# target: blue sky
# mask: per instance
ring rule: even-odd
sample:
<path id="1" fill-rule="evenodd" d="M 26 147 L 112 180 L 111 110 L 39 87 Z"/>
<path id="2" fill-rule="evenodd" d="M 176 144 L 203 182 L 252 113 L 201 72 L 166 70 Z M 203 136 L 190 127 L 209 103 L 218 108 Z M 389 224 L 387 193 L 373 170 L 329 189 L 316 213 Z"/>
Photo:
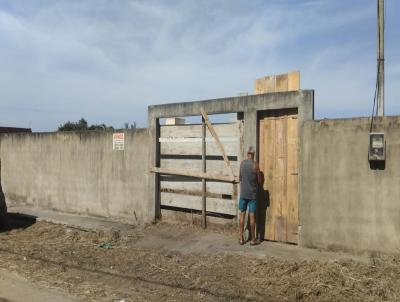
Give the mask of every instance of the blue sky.
<path id="1" fill-rule="evenodd" d="M 121 128 L 125 122 L 136 121 L 142 127 L 147 126 L 147 105 L 233 96 L 241 92 L 252 92 L 255 78 L 295 70 L 301 70 L 301 88 L 315 90 L 315 118 L 332 118 L 370 115 L 376 78 L 376 0 L 172 0 L 168 1 L 108 0 L 0 0 L 0 125 L 30 127 L 35 131 L 53 131 L 63 122 L 84 117 L 91 123 L 104 123 Z M 385 40 L 386 70 L 386 113 L 390 115 L 400 114 L 400 0 L 386 0 L 386 33 Z"/>

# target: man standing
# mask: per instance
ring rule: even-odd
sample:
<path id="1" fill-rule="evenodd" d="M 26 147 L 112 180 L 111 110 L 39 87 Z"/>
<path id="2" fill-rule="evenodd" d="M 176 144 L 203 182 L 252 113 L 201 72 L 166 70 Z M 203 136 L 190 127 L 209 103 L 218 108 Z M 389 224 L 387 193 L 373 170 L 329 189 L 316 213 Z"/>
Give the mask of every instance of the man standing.
<path id="1" fill-rule="evenodd" d="M 249 147 L 247 154 L 247 159 L 242 162 L 240 168 L 239 180 L 240 182 L 240 193 L 239 208 L 240 212 L 239 229 L 239 242 L 242 246 L 245 242 L 243 237 L 244 223 L 247 207 L 249 208 L 251 245 L 255 245 L 259 243 L 255 237 L 255 220 L 256 204 L 258 184 L 261 184 L 261 176 L 258 163 L 254 159 L 255 151 L 253 147 Z"/>

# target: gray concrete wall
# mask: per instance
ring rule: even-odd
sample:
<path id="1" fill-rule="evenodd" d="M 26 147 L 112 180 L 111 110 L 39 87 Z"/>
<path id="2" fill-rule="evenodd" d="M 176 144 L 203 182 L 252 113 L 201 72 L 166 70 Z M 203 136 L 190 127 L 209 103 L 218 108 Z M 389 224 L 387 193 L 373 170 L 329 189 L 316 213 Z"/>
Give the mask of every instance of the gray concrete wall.
<path id="1" fill-rule="evenodd" d="M 359 251 L 372 251 L 399 252 L 400 246 L 400 117 L 386 117 L 375 121 L 374 131 L 384 131 L 386 135 L 387 157 L 384 171 L 371 169 L 368 159 L 368 152 L 370 119 L 366 118 L 314 121 L 306 122 L 302 128 L 301 137 L 301 155 L 300 162 L 302 173 L 300 201 L 301 245 L 309 247 L 313 247 Z"/>
<path id="2" fill-rule="evenodd" d="M 82 214 L 106 217 L 125 222 L 139 224 L 151 221 L 154 217 L 153 207 L 149 205 L 148 192 L 149 169 L 148 165 L 149 155 L 149 137 L 147 129 L 125 130 L 125 151 L 113 151 L 112 140 L 112 132 L 96 131 L 19 134 L 4 134 L 0 136 L 1 179 L 3 191 L 8 205 L 25 204 L 40 208 Z"/>

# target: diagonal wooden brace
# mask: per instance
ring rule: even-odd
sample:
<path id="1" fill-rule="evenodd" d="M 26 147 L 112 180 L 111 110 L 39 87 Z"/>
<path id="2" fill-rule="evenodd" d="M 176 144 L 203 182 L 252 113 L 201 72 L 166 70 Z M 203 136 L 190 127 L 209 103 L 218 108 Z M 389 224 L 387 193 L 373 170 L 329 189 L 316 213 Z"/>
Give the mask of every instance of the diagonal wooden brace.
<path id="1" fill-rule="evenodd" d="M 218 137 L 217 133 L 216 133 L 214 128 L 209 120 L 207 113 L 203 110 L 205 109 L 201 109 L 201 113 L 208 128 L 211 134 L 215 140 L 220 151 L 226 164 L 227 168 L 229 168 L 231 175 L 234 176 L 234 172 L 232 167 L 226 154 L 223 146 Z"/>

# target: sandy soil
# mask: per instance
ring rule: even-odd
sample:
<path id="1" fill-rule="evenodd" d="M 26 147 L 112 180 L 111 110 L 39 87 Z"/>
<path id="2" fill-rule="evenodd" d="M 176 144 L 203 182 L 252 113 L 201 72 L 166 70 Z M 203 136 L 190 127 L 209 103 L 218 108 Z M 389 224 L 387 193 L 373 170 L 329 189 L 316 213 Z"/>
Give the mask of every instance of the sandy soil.
<path id="1" fill-rule="evenodd" d="M 0 269 L 0 302 L 27 302 L 25 301 L 34 302 L 75 302 L 80 301 L 74 297 L 70 297 L 64 293 L 60 290 L 56 290 L 47 288 L 43 288 L 38 286 L 16 274 L 12 272 Z"/>
<path id="2" fill-rule="evenodd" d="M 98 232 L 81 230 L 43 222 L 38 222 L 28 227 L 7 231 L 0 234 L 0 268 L 15 272 L 42 287 L 62 289 L 84 301 L 186 301 L 190 299 L 196 301 L 400 301 L 400 257 L 373 257 L 369 263 L 347 260 L 282 259 L 275 257 L 254 257 L 244 254 L 231 254 L 227 252 L 213 254 L 190 252 L 181 253 L 177 250 L 147 248 L 143 242 L 157 233 L 162 233 L 166 226 L 160 225 L 152 226 L 143 230 Z M 231 233 L 226 235 L 235 240 Z"/>

